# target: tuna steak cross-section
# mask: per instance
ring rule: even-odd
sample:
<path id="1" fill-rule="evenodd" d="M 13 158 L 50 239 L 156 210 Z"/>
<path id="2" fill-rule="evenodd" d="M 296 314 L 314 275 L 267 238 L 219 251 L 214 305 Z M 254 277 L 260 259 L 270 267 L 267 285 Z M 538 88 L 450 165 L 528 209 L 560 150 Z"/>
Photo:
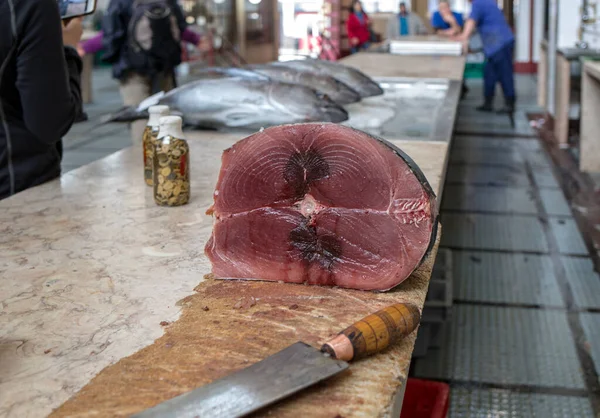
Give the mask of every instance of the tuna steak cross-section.
<path id="1" fill-rule="evenodd" d="M 353 129 L 333 124 L 301 124 L 273 127 L 243 139 L 223 153 L 221 170 L 214 195 L 214 204 L 207 212 L 215 217 L 212 236 L 206 246 L 206 253 L 211 261 L 214 275 L 221 278 L 252 279 L 331 286 L 368 290 L 388 290 L 405 280 L 420 265 L 434 242 L 437 218 L 435 196 L 423 174 L 412 160 L 393 145 Z"/>

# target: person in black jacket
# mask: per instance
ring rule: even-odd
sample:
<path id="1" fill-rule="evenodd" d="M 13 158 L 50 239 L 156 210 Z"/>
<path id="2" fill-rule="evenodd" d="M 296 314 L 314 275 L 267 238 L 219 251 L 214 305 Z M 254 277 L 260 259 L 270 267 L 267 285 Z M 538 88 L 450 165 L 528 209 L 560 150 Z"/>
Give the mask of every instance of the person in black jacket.
<path id="1" fill-rule="evenodd" d="M 57 0 L 0 0 L 0 199 L 60 176 L 62 152 L 62 136 L 66 134 L 74 121 L 83 112 L 80 86 L 80 75 L 82 63 L 75 48 L 82 35 L 81 19 L 75 19 L 62 29 Z"/>
<path id="2" fill-rule="evenodd" d="M 143 28 L 152 27 L 152 21 L 136 26 L 135 16 L 139 15 L 140 8 L 145 7 L 143 3 L 139 3 L 134 0 L 111 0 L 105 14 L 102 27 L 104 51 L 103 60 L 113 65 L 113 77 L 119 81 L 121 95 L 125 106 L 136 106 L 143 100 L 153 94 L 162 91 L 169 91 L 175 87 L 175 67 L 181 63 L 181 51 L 179 42 L 187 27 L 183 12 L 175 0 L 166 0 L 158 1 L 170 14 L 169 19 L 173 18 L 174 26 L 160 25 L 160 33 L 154 33 L 143 35 L 150 37 L 147 41 L 152 44 L 157 41 L 158 50 L 167 50 L 169 46 L 175 46 L 174 54 L 169 57 L 163 57 L 158 60 L 152 58 L 156 52 L 139 53 L 141 60 L 136 60 L 137 53 L 132 53 L 132 47 L 137 41 L 131 38 Z M 145 127 L 145 121 L 136 121 L 131 124 L 131 137 L 134 144 L 140 144 Z"/>

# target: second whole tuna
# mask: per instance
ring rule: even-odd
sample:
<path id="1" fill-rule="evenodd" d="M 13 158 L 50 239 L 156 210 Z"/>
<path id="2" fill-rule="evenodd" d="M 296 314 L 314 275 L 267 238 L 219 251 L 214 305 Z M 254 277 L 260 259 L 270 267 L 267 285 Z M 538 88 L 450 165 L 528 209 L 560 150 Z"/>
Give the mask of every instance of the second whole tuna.
<path id="1" fill-rule="evenodd" d="M 361 95 L 349 86 L 333 77 L 323 74 L 319 74 L 312 71 L 307 71 L 300 68 L 294 68 L 290 66 L 274 65 L 264 64 L 266 65 L 253 65 L 246 67 L 254 72 L 268 77 L 272 80 L 302 85 L 312 88 L 326 95 L 338 104 L 343 105 L 354 103 L 360 101 Z"/>
<path id="2" fill-rule="evenodd" d="M 333 77 L 342 82 L 357 92 L 363 98 L 381 95 L 384 93 L 382 88 L 372 79 L 357 69 L 329 61 L 314 59 L 308 59 L 304 60 L 282 61 L 272 62 L 271 65 L 297 69 L 305 71 L 311 72 L 317 75 L 325 75 Z"/>

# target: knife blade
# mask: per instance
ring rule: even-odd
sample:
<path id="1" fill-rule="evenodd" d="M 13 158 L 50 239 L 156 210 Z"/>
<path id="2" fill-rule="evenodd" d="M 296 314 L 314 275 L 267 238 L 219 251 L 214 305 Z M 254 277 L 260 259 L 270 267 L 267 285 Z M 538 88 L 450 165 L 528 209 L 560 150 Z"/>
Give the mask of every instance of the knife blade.
<path id="1" fill-rule="evenodd" d="M 320 350 L 302 342 L 298 342 L 249 367 L 194 390 L 161 403 L 154 407 L 134 415 L 133 418 L 164 418 L 168 417 L 187 418 L 239 418 L 261 409 L 324 380 L 341 373 L 349 367 L 348 362 L 382 351 L 399 339 L 412 333 L 419 323 L 420 315 L 418 308 L 411 304 L 395 304 L 366 317 L 347 328 L 322 346 Z"/>

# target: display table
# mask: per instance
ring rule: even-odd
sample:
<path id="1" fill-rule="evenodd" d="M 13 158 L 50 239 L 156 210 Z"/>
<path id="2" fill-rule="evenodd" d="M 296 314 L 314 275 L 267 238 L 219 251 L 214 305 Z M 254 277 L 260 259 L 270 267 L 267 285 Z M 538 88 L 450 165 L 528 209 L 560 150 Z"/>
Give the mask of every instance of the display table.
<path id="1" fill-rule="evenodd" d="M 274 283 L 217 281 L 204 278 L 211 268 L 202 251 L 212 229 L 212 220 L 204 213 L 212 201 L 212 194 L 220 164 L 220 153 L 239 137 L 216 134 L 191 135 L 192 201 L 180 209 L 155 206 L 150 188 L 144 185 L 141 150 L 130 148 L 63 175 L 60 179 L 0 201 L 2 279 L 2 314 L 0 318 L 2 345 L 0 405 L 14 417 L 43 416 L 58 408 L 53 416 L 125 416 L 251 364 L 300 339 L 316 345 L 355 320 L 392 302 L 411 302 L 423 307 L 433 259 L 392 293 L 377 293 Z M 385 353 L 352 365 L 350 372 L 281 404 L 268 416 L 312 417 L 399 416 L 393 405 L 406 379 L 416 332 Z M 395 142 L 419 164 L 435 191 L 440 192 L 447 159 L 447 143 Z"/>
<path id="2" fill-rule="evenodd" d="M 582 78 L 582 108 L 580 138 L 580 170 L 587 172 L 600 173 L 600 120 L 599 116 L 600 102 L 600 62 L 596 61 L 588 61 L 584 63 Z"/>
<path id="3" fill-rule="evenodd" d="M 569 139 L 569 129 L 570 119 L 579 119 L 579 107 L 583 101 L 579 96 L 579 88 L 574 88 L 573 82 L 579 83 L 579 59 L 584 58 L 600 59 L 600 50 L 573 48 L 562 48 L 557 49 L 555 69 L 555 80 L 554 89 L 555 93 L 554 104 L 554 133 L 559 145 L 567 146 Z M 547 110 L 549 109 L 548 96 L 548 84 L 549 65 L 548 58 L 549 54 L 547 41 L 542 41 L 540 45 L 540 60 L 538 66 L 538 105 Z"/>
<path id="4" fill-rule="evenodd" d="M 426 78 L 442 78 L 457 81 L 462 81 L 465 67 L 466 60 L 466 56 L 437 56 L 433 55 L 429 56 L 417 55 L 394 55 L 385 53 L 367 52 L 351 55 L 341 60 L 342 63 L 356 68 L 373 77 L 403 77 Z"/>

